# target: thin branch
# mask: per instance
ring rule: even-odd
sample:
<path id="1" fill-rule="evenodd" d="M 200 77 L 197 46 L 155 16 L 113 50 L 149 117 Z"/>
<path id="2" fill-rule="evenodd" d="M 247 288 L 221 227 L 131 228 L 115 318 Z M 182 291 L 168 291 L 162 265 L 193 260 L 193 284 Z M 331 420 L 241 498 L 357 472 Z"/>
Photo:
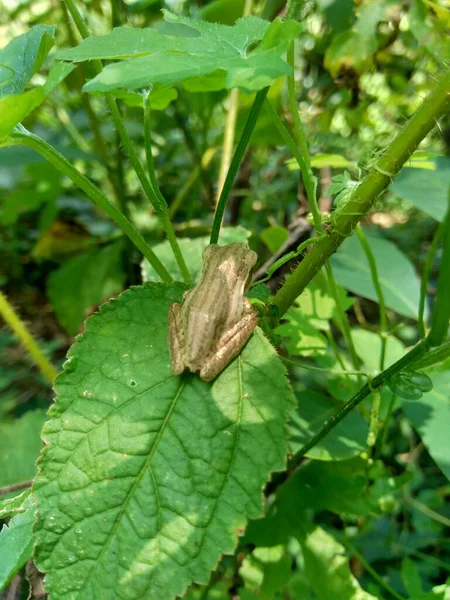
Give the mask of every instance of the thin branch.
<path id="1" fill-rule="evenodd" d="M 280 316 L 284 314 L 332 254 L 351 233 L 356 225 L 368 212 L 382 191 L 386 189 L 394 177 L 419 144 L 434 127 L 437 121 L 447 111 L 450 100 L 450 71 L 445 73 L 440 81 L 382 155 L 362 182 L 354 191 L 349 200 L 334 212 L 328 235 L 323 237 L 319 244 L 314 246 L 299 265 L 286 280 L 284 284 L 275 296 L 274 303 L 278 308 Z"/>
<path id="2" fill-rule="evenodd" d="M 318 432 L 297 452 L 293 456 L 289 462 L 288 471 L 292 471 L 310 449 L 323 439 L 331 430 L 335 428 L 342 419 L 376 389 L 382 387 L 388 380 L 407 366 L 417 360 L 426 353 L 430 346 L 430 342 L 427 337 L 414 347 L 407 354 L 373 379 L 370 384 L 366 384 L 345 404 L 341 410 L 327 420 Z"/>
<path id="3" fill-rule="evenodd" d="M 0 495 L 4 495 L 27 488 L 31 486 L 33 482 L 33 480 L 29 480 L 16 484 L 14 484 L 0 488 Z"/>

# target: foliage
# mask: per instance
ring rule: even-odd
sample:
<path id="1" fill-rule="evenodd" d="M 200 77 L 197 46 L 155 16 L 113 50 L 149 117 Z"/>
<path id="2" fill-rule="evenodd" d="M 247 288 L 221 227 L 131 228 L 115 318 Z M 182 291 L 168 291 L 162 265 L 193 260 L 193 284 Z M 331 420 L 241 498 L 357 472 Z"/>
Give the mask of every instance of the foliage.
<path id="1" fill-rule="evenodd" d="M 448 444 L 450 383 L 448 330 L 450 266 L 448 8 L 441 0 L 383 1 L 320 0 L 186 1 L 0 2 L 5 45 L 0 51 L 0 314 L 12 332 L 0 332 L 0 409 L 0 589 L 33 594 L 24 572 L 29 559 L 45 574 L 45 591 L 50 600 L 114 598 L 285 600 L 448 599 L 450 452 Z M 220 228 L 219 243 L 244 242 L 259 254 L 253 285 L 246 291 L 260 324 L 240 354 L 210 383 L 195 374 L 172 375 L 167 337 L 169 307 L 199 280 L 203 252 Z M 216 290 L 211 311 L 228 303 L 227 289 Z"/>

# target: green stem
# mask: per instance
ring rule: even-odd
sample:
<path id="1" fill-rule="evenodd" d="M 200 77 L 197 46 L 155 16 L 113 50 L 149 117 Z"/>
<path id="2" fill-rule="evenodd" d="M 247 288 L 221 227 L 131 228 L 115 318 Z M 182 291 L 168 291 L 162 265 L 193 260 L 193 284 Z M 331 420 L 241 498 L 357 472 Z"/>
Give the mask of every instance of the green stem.
<path id="1" fill-rule="evenodd" d="M 287 60 L 293 72 L 287 77 L 289 106 L 293 123 L 295 137 L 300 151 L 296 153 L 295 157 L 300 168 L 307 197 L 313 217 L 314 225 L 317 233 L 321 233 L 322 229 L 321 217 L 317 202 L 316 193 L 317 181 L 313 174 L 310 159 L 306 137 L 300 120 L 295 91 L 295 82 L 294 75 L 295 71 L 294 48 L 294 42 L 292 42 L 287 53 Z"/>
<path id="2" fill-rule="evenodd" d="M 380 430 L 380 422 L 379 415 L 380 411 L 381 397 L 380 391 L 381 390 L 377 389 L 372 391 L 373 399 L 370 420 L 368 436 L 367 441 L 367 445 L 372 448 L 375 446 L 378 434 Z"/>
<path id="3" fill-rule="evenodd" d="M 141 235 L 134 226 L 107 198 L 92 182 L 75 168 L 68 160 L 49 144 L 34 134 L 21 132 L 17 132 L 10 135 L 5 145 L 24 145 L 36 151 L 57 169 L 72 180 L 94 203 L 108 214 L 108 215 L 131 240 L 153 267 L 161 278 L 163 282 L 172 283 L 172 278 L 158 258 Z"/>
<path id="4" fill-rule="evenodd" d="M 382 191 L 386 189 L 392 178 L 401 168 L 420 143 L 436 124 L 437 120 L 446 112 L 450 99 L 450 71 L 445 73 L 440 81 L 385 151 L 347 201 L 333 213 L 332 223 L 329 234 L 313 247 L 303 260 L 287 279 L 275 296 L 274 301 L 279 311 L 279 315 L 283 315 L 333 253 L 353 230 L 356 225 L 368 212 Z"/>
<path id="5" fill-rule="evenodd" d="M 191 283 L 191 277 L 175 236 L 175 233 L 170 219 L 168 206 L 160 190 L 155 173 L 152 151 L 151 128 L 151 117 L 150 94 L 147 94 L 144 105 L 144 132 L 145 148 L 148 172 L 150 180 L 150 185 L 159 206 L 159 216 L 167 235 L 170 244 L 182 274 L 185 283 Z M 155 208 L 156 210 L 156 204 L 154 203 Z"/>
<path id="6" fill-rule="evenodd" d="M 229 101 L 224 134 L 217 189 L 217 201 L 218 203 L 231 162 L 235 135 L 235 131 L 239 105 L 239 89 L 232 89 L 229 95 Z"/>
<path id="7" fill-rule="evenodd" d="M 381 387 L 392 377 L 414 361 L 418 360 L 422 356 L 426 353 L 430 346 L 429 338 L 425 338 L 413 348 L 403 357 L 373 379 L 370 384 L 366 384 L 345 404 L 341 410 L 327 420 L 321 428 L 289 461 L 289 471 L 292 471 L 308 451 L 320 441 L 352 410 L 357 406 L 373 391 Z"/>
<path id="8" fill-rule="evenodd" d="M 303 4 L 303 0 L 289 0 L 288 3 L 287 10 L 285 18 L 285 20 L 290 19 L 292 19 L 296 20 L 300 11 L 301 7 Z"/>
<path id="9" fill-rule="evenodd" d="M 56 369 L 52 365 L 45 356 L 23 322 L 14 310 L 4 294 L 0 291 L 0 314 L 11 329 L 19 339 L 20 343 L 22 344 L 48 381 L 52 385 L 57 373 Z"/>
<path id="10" fill-rule="evenodd" d="M 127 152 L 131 163 L 146 195 L 159 217 L 166 233 L 171 247 L 185 282 L 190 283 L 190 275 L 176 239 L 172 224 L 168 215 L 168 207 L 166 202 L 159 190 L 157 185 L 155 189 L 149 181 L 139 159 L 133 143 L 129 136 L 123 121 L 114 96 L 110 93 L 105 93 L 106 101 L 123 145 Z M 90 35 L 87 27 L 73 0 L 62 0 L 65 4 L 82 38 L 85 39 Z M 97 59 L 92 62 L 97 73 L 101 72 L 103 68 L 102 61 Z"/>
<path id="11" fill-rule="evenodd" d="M 361 371 L 348 371 L 344 369 L 340 371 L 335 371 L 330 369 L 312 366 L 302 362 L 294 361 L 285 357 L 280 357 L 283 361 L 296 367 L 301 368 L 306 370 L 317 371 L 326 373 L 334 375 L 353 376 L 361 376 L 368 377 L 368 374 Z"/>
<path id="12" fill-rule="evenodd" d="M 405 500 L 412 506 L 435 521 L 438 522 L 446 527 L 450 527 L 450 519 L 436 512 L 420 502 L 411 497 L 410 497 Z"/>
<path id="13" fill-rule="evenodd" d="M 380 282 L 375 258 L 365 235 L 359 224 L 356 228 L 356 232 L 360 243 L 366 256 L 371 274 L 372 281 L 377 295 L 379 307 L 380 319 L 381 350 L 380 357 L 380 370 L 384 370 L 387 339 L 387 332 L 388 328 L 387 317 L 387 313 L 385 304 L 383 291 Z"/>
<path id="14" fill-rule="evenodd" d="M 337 313 L 344 337 L 348 346 L 352 363 L 357 371 L 360 365 L 360 361 L 357 355 L 352 336 L 350 327 L 347 316 L 344 309 L 331 266 L 328 260 L 325 265 L 328 283 L 334 300 L 336 305 Z"/>
<path id="15" fill-rule="evenodd" d="M 316 234 L 321 235 L 323 231 L 322 222 L 317 200 L 317 181 L 312 171 L 307 141 L 300 118 L 296 99 L 294 74 L 295 72 L 294 41 L 288 50 L 287 57 L 293 73 L 287 77 L 288 89 L 288 96 L 291 115 L 293 121 L 294 133 L 297 142 L 289 145 L 296 146 L 295 157 L 301 172 L 304 185 L 311 210 Z M 343 334 L 346 341 L 354 368 L 358 370 L 360 362 L 356 353 L 347 316 L 343 307 L 332 270 L 331 264 L 327 261 L 325 265 L 328 283 L 334 299 Z M 274 118 L 280 132 L 286 140 L 291 137 L 288 130 L 284 128 L 280 119 Z M 272 107 L 271 113 L 275 112 Z"/>
<path id="16" fill-rule="evenodd" d="M 411 365 L 411 369 L 415 370 L 427 368 L 443 361 L 450 357 L 450 342 L 446 342 L 437 348 L 429 351 L 426 355 L 416 362 Z"/>
<path id="17" fill-rule="evenodd" d="M 421 279 L 419 308 L 418 311 L 418 326 L 420 337 L 423 339 L 426 335 L 425 323 L 424 321 L 425 305 L 427 294 L 427 287 L 437 250 L 441 239 L 445 229 L 445 219 L 439 225 L 434 236 L 429 250 L 427 254 Z"/>
<path id="18" fill-rule="evenodd" d="M 447 212 L 444 221 L 445 225 L 442 257 L 440 262 L 439 275 L 435 301 L 432 314 L 431 324 L 431 328 L 429 336 L 432 346 L 439 346 L 447 338 L 450 316 L 450 192 Z"/>
<path id="19" fill-rule="evenodd" d="M 211 244 L 218 242 L 221 225 L 227 202 L 230 194 L 243 157 L 248 145 L 254 128 L 269 88 L 267 87 L 257 93 L 246 122 L 242 134 L 235 151 L 231 163 L 217 206 L 211 233 L 210 240 Z"/>
<path id="20" fill-rule="evenodd" d="M 364 568 L 373 578 L 383 588 L 398 600 L 407 600 L 404 596 L 400 594 L 386 582 L 366 560 L 363 556 L 348 539 L 345 535 L 340 538 L 350 553 L 356 557 Z"/>

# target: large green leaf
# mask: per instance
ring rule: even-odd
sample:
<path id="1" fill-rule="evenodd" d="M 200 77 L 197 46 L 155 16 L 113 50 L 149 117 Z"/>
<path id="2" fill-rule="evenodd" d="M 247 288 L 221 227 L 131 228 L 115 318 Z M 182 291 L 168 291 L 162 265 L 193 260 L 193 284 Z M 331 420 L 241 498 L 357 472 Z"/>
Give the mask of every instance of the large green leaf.
<path id="1" fill-rule="evenodd" d="M 383 292 L 386 306 L 399 314 L 416 320 L 420 295 L 420 283 L 412 265 L 409 261 L 391 241 L 370 234 L 367 238 L 378 268 L 379 279 Z M 336 281 L 345 288 L 358 295 L 377 301 L 377 295 L 372 280 L 368 262 L 363 250 L 356 236 L 352 236 L 347 239 L 331 259 Z"/>
<path id="2" fill-rule="evenodd" d="M 167 34 L 153 29 L 117 28 L 107 35 L 88 38 L 77 47 L 59 53 L 58 58 L 78 62 L 95 58 L 121 61 L 108 65 L 93 79 L 85 85 L 85 91 L 102 92 L 120 89 L 139 89 L 157 84 L 164 85 L 182 84 L 192 89 L 205 91 L 236 87 L 249 91 L 255 91 L 269 85 L 278 77 L 290 73 L 290 68 L 281 57 L 292 39 L 299 33 L 300 25 L 293 21 L 270 23 L 252 15 L 238 20 L 234 27 L 190 19 L 164 11 L 164 19 L 172 25 Z M 249 50 L 255 42 L 261 42 L 255 50 Z"/>
<path id="3" fill-rule="evenodd" d="M 23 482 L 33 478 L 36 472 L 35 462 L 38 456 L 42 446 L 39 433 L 46 418 L 44 410 L 29 411 L 22 417 L 13 421 L 0 422 L 0 487 Z"/>
<path id="4" fill-rule="evenodd" d="M 423 394 L 422 399 L 412 401 L 401 399 L 401 403 L 404 411 L 421 437 L 426 448 L 444 475 L 450 480 L 450 447 L 448 443 L 448 439 L 450 428 L 450 375 L 449 370 L 438 372 L 428 372 L 433 382 L 433 390 Z"/>
<path id="5" fill-rule="evenodd" d="M 360 454 L 365 449 L 368 430 L 368 424 L 358 412 L 353 411 L 349 414 L 322 440 L 307 453 L 307 457 L 329 461 L 344 460 Z M 289 446 L 292 453 L 297 451 L 316 434 L 323 424 L 339 410 L 340 406 L 322 394 L 311 390 L 307 390 L 299 395 L 298 409 L 291 413 L 290 434 Z"/>
<path id="6" fill-rule="evenodd" d="M 68 332 L 73 335 L 77 333 L 86 314 L 103 301 L 115 295 L 123 290 L 125 278 L 121 257 L 123 246 L 121 242 L 116 242 L 99 249 L 95 249 L 81 254 L 65 262 L 61 268 L 51 273 L 48 282 L 48 295 L 51 301 L 58 319 Z"/>
<path id="7" fill-rule="evenodd" d="M 448 198 L 448 192 L 450 184 L 450 157 L 439 157 L 434 160 L 435 169 L 431 172 L 426 169 L 415 169 L 403 168 L 398 177 L 395 178 L 390 188 L 392 192 L 412 204 L 437 220 L 442 221 L 446 213 Z"/>
<path id="8" fill-rule="evenodd" d="M 45 25 L 37 25 L 27 32 L 12 39 L 0 52 L 0 97 L 19 94 L 23 91 L 34 73 L 39 69 L 54 43 L 54 27 Z"/>
<path id="9" fill-rule="evenodd" d="M 204 383 L 196 375 L 172 376 L 167 345 L 167 312 L 171 302 L 180 300 L 185 286 L 177 285 L 148 284 L 133 288 L 102 307 L 99 313 L 86 321 L 86 330 L 71 350 L 63 372 L 55 382 L 57 399 L 50 411 L 52 419 L 44 428 L 45 447 L 35 485 L 38 508 L 36 561 L 39 569 L 46 572 L 47 592 L 58 600 L 171 599 L 193 582 L 206 583 L 221 554 L 233 552 L 239 531 L 248 518 L 261 516 L 262 488 L 271 472 L 285 467 L 285 439 L 286 411 L 292 407 L 293 397 L 287 382 L 285 370 L 270 344 L 258 329 L 237 359 L 211 384 Z"/>
<path id="10" fill-rule="evenodd" d="M 4 525 L 0 533 L 0 591 L 3 590 L 31 556 L 33 545 L 33 538 L 32 527 L 34 516 L 35 508 L 32 497 L 30 495 L 24 502 L 25 511 L 13 517 L 8 525 Z"/>
<path id="11" fill-rule="evenodd" d="M 192 281 L 197 281 L 203 264 L 202 254 L 204 249 L 208 246 L 210 240 L 209 236 L 204 236 L 193 239 L 187 238 L 182 238 L 177 240 L 191 275 Z M 175 280 L 182 281 L 182 277 L 177 263 L 168 241 L 155 245 L 152 249 L 165 266 L 168 271 Z M 221 230 L 219 244 L 223 245 L 235 242 L 247 242 L 250 235 L 248 231 L 241 227 L 228 227 Z M 160 277 L 145 258 L 141 264 L 142 279 L 145 281 L 160 281 Z"/>

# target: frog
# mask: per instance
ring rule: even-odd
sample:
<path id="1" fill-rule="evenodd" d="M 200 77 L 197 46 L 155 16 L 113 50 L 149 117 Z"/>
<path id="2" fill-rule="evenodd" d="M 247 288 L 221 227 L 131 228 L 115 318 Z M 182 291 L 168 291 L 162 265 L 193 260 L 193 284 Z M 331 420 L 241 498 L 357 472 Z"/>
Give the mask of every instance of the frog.
<path id="1" fill-rule="evenodd" d="M 252 334 L 258 322 L 257 314 L 244 294 L 250 284 L 252 271 L 257 262 L 257 254 L 248 248 L 247 243 L 235 242 L 223 246 L 214 243 L 206 247 L 203 253 L 203 264 L 200 277 L 196 286 L 184 294 L 182 303 L 174 303 L 170 306 L 168 316 L 168 342 L 171 358 L 171 369 L 174 375 L 181 375 L 185 370 L 199 374 L 201 379 L 207 382 L 212 380 L 237 356 Z"/>

